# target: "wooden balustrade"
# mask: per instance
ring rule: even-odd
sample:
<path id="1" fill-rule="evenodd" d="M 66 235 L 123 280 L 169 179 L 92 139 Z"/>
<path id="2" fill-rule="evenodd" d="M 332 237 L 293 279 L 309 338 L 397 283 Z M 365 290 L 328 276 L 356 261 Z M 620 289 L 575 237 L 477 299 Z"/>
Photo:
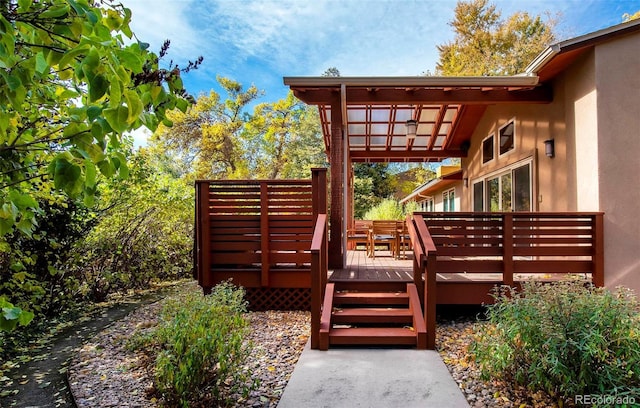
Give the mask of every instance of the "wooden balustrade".
<path id="1" fill-rule="evenodd" d="M 428 348 L 435 347 L 435 306 L 438 302 L 437 291 L 444 297 L 444 282 L 438 283 L 436 275 L 444 276 L 458 274 L 469 277 L 466 285 L 475 290 L 488 285 L 477 284 L 474 288 L 473 274 L 499 274 L 500 278 L 495 284 L 513 286 L 526 277 L 537 276 L 550 280 L 557 279 L 559 274 L 573 274 L 588 275 L 596 286 L 604 286 L 603 213 L 430 213 L 415 213 L 407 218 L 407 226 L 414 250 L 414 281 L 418 284 L 424 273 L 424 290 L 420 293 L 424 304 Z M 460 291 L 448 291 L 446 295 L 447 300 L 456 303 L 476 303 L 467 297 L 470 292 Z"/>

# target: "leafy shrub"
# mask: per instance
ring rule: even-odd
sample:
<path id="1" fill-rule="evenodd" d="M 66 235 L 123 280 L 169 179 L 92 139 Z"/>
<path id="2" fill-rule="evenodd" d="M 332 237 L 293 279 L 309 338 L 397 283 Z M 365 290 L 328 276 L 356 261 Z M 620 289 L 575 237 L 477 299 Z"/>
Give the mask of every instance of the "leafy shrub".
<path id="1" fill-rule="evenodd" d="M 194 189 L 184 181 L 159 170 L 159 158 L 150 156 L 144 152 L 138 152 L 130 158 L 130 179 L 106 183 L 102 186 L 99 204 L 105 209 L 100 212 L 100 220 L 82 242 L 74 248 L 74 262 L 69 266 L 73 274 L 82 283 L 79 290 L 93 301 L 103 301 L 110 293 L 130 289 L 140 289 L 148 287 L 151 282 L 180 279 L 189 276 L 192 269 Z"/>
<path id="2" fill-rule="evenodd" d="M 173 299 L 166 304 L 161 315 L 161 322 L 153 337 L 158 344 L 161 350 L 156 359 L 156 388 L 169 403 L 188 407 L 191 401 L 200 400 L 210 395 L 217 405 L 228 404 L 231 396 L 240 393 L 246 396 L 253 387 L 249 380 L 249 376 L 242 367 L 251 350 L 250 346 L 244 339 L 248 331 L 248 324 L 243 315 L 245 310 L 244 291 L 227 282 L 214 287 L 213 293 L 209 296 L 193 293 L 181 298 Z"/>
<path id="3" fill-rule="evenodd" d="M 406 207 L 404 207 L 397 201 L 391 198 L 388 198 L 383 200 L 377 205 L 365 213 L 363 219 L 368 220 L 403 220 L 406 214 L 417 210 L 417 204 L 413 202 L 408 203 Z"/>
<path id="4" fill-rule="evenodd" d="M 70 257 L 69 250 L 82 239 L 95 223 L 95 215 L 80 201 L 52 193 L 43 193 L 38 202 L 42 212 L 39 216 L 37 224 L 29 234 L 16 231 L 1 238 L 0 243 L 0 295 L 4 295 L 8 300 L 18 307 L 35 313 L 37 320 L 47 317 L 58 316 L 60 312 L 75 305 L 78 282 L 74 277 L 64 272 Z"/>
<path id="5" fill-rule="evenodd" d="M 606 289 L 586 285 L 582 280 L 569 280 L 550 284 L 531 282 L 524 283 L 521 294 L 507 288 L 496 294 L 496 304 L 488 306 L 488 324 L 483 326 L 473 347 L 472 351 L 485 379 L 496 377 L 526 385 L 534 389 L 543 389 L 553 395 L 570 399 L 576 395 L 599 394 L 622 396 L 631 395 L 637 396 L 640 391 L 640 322 L 638 301 L 630 291 L 620 288 L 613 292 Z"/>

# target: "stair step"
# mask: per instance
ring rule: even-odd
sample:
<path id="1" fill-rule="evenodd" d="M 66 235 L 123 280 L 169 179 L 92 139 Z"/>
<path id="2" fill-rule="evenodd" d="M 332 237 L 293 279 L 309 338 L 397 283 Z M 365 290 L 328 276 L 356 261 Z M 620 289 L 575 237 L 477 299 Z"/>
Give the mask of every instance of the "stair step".
<path id="1" fill-rule="evenodd" d="M 354 305 L 360 304 L 371 305 L 404 305 L 408 304 L 409 295 L 405 292 L 336 292 L 334 295 L 334 305 L 343 305 L 347 304 Z"/>
<path id="2" fill-rule="evenodd" d="M 332 322 L 337 324 L 352 323 L 388 323 L 401 324 L 412 323 L 413 319 L 412 313 L 409 309 L 389 308 L 357 308 L 335 309 L 335 307 L 332 316 Z"/>
<path id="3" fill-rule="evenodd" d="M 408 328 L 332 328 L 329 332 L 329 343 L 333 345 L 416 345 L 416 333 L 412 330 Z"/>

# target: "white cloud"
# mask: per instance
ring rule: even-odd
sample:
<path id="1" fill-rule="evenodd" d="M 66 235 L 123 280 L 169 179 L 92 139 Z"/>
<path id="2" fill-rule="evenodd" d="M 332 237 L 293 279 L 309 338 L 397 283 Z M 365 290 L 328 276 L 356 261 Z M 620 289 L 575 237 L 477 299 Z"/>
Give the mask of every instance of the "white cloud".
<path id="1" fill-rule="evenodd" d="M 211 37 L 223 42 L 232 43 L 237 53 L 231 59 L 242 61 L 253 58 L 264 59 L 266 63 L 286 74 L 318 75 L 331 65 L 337 67 L 343 75 L 417 75 L 427 69 L 432 69 L 437 52 L 434 45 L 446 41 L 449 31 L 446 24 L 451 16 L 454 1 L 441 2 L 337 1 L 255 1 L 247 2 L 217 1 L 215 7 L 209 8 L 209 19 L 223 23 L 210 26 Z"/>
<path id="2" fill-rule="evenodd" d="M 128 133 L 127 136 L 133 137 L 133 145 L 134 149 L 138 149 L 139 147 L 143 147 L 148 145 L 148 141 L 152 134 L 150 130 L 143 126 L 139 128 Z"/>
<path id="3" fill-rule="evenodd" d="M 151 44 L 151 50 L 157 53 L 166 39 L 171 41 L 168 58 L 183 64 L 187 60 L 196 58 L 201 47 L 201 39 L 198 33 L 199 29 L 190 21 L 190 12 L 193 6 L 191 0 L 123 0 L 123 4 L 132 10 L 131 30 L 135 33 L 139 40 Z"/>

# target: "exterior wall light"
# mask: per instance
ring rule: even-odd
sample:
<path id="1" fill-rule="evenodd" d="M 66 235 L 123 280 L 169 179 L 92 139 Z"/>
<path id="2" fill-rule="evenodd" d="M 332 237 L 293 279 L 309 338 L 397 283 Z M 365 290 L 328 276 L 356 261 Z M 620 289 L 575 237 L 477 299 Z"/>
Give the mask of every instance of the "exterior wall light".
<path id="1" fill-rule="evenodd" d="M 406 135 L 407 139 L 414 139 L 416 138 L 417 126 L 417 121 L 412 119 L 408 119 L 406 123 Z"/>
<path id="2" fill-rule="evenodd" d="M 463 185 L 466 189 L 469 185 L 469 181 L 468 177 L 464 177 L 466 178 L 463 178 Z"/>
<path id="3" fill-rule="evenodd" d="M 544 140 L 545 150 L 545 155 L 548 157 L 553 158 L 555 155 L 554 139 Z"/>

